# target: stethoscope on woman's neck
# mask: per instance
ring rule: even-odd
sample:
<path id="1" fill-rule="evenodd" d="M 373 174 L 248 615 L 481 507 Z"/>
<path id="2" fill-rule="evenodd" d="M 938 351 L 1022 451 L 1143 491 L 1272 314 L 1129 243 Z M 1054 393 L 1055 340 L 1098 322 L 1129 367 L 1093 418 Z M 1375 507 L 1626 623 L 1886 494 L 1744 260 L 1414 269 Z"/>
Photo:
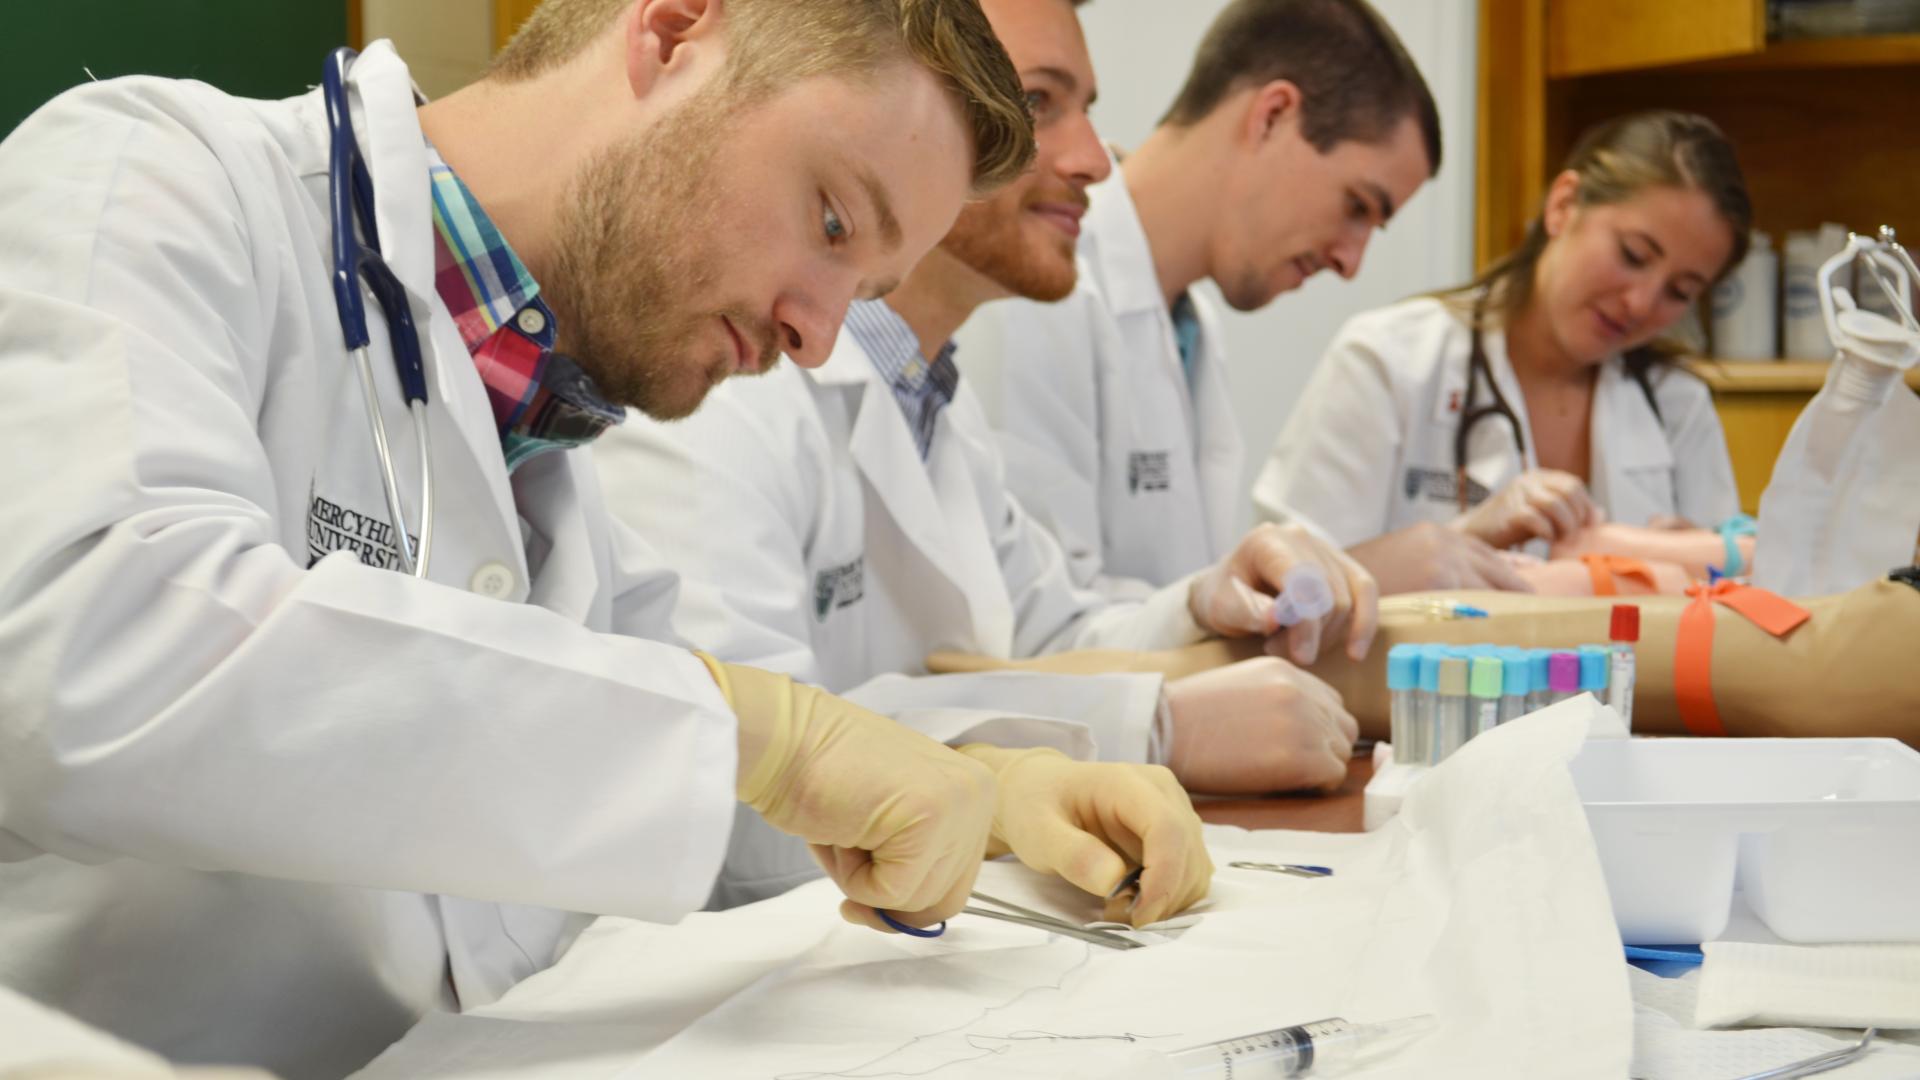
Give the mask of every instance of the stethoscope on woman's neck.
<path id="1" fill-rule="evenodd" d="M 1512 433 L 1518 455 L 1524 463 L 1527 454 L 1525 433 L 1517 415 L 1510 405 L 1493 374 L 1483 344 L 1483 324 L 1491 290 L 1490 286 L 1482 289 L 1475 299 L 1470 322 L 1470 346 L 1466 386 L 1454 439 L 1454 457 L 1457 501 L 1462 512 L 1471 508 L 1467 469 L 1468 447 L 1472 430 L 1481 420 L 1494 416 L 1503 417 Z M 1479 384 L 1484 380 L 1492 396 L 1491 404 L 1477 405 Z"/>
<path id="2" fill-rule="evenodd" d="M 422 351 L 405 290 L 382 258 L 372 181 L 354 137 L 345 75 L 357 54 L 350 48 L 335 49 L 324 65 L 322 88 L 330 135 L 329 198 L 333 268 L 332 284 L 345 344 L 357 365 L 401 568 L 413 577 L 426 578 L 432 546 L 434 474 L 429 445 L 427 382 Z M 363 283 L 384 317 L 402 392 L 409 405 L 420 464 L 420 525 L 417 545 L 408 532 L 385 425 L 381 413 L 369 352 L 370 343 L 362 287 Z"/>

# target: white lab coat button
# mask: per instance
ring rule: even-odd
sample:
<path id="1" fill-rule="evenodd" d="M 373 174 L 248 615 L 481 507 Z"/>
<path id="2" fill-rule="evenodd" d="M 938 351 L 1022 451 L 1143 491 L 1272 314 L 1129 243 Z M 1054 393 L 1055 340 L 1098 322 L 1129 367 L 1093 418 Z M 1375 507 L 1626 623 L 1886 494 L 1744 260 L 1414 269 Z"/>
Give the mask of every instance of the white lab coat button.
<path id="1" fill-rule="evenodd" d="M 492 599 L 506 599 L 513 593 L 515 586 L 515 576 L 510 568 L 498 562 L 486 563 L 475 571 L 470 581 L 469 587 L 472 592 Z"/>
<path id="2" fill-rule="evenodd" d="M 529 336 L 537 336 L 543 332 L 547 324 L 546 318 L 540 310 L 530 306 L 521 310 L 518 314 L 516 320 L 519 329 Z"/>

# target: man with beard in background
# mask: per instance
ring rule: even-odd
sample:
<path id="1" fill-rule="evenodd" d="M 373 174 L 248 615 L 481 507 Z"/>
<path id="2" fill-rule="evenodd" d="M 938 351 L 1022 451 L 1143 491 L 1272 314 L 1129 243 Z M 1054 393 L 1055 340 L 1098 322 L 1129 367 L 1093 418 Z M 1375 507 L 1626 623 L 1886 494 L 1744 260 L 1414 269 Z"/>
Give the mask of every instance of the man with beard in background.
<path id="1" fill-rule="evenodd" d="M 1072 584 L 1059 545 L 1007 492 L 993 434 L 952 360 L 951 335 L 977 306 L 1008 295 L 1057 300 L 1075 287 L 1074 243 L 1090 186 L 1110 173 L 1110 161 L 1087 116 L 1096 82 L 1071 0 L 987 0 L 982 6 L 1020 74 L 1036 127 L 1037 167 L 989 199 L 969 205 L 944 240 L 884 298 L 854 303 L 831 358 L 814 371 L 785 367 L 717 389 L 697 416 L 668 425 L 635 414 L 594 448 L 611 510 L 636 528 L 687 578 L 675 629 L 730 661 L 756 663 L 824 686 L 943 740 L 1006 741 L 1022 717 L 1058 717 L 1088 723 L 1102 760 L 1166 765 L 1189 791 L 1240 793 L 1335 786 L 1344 778 L 1356 727 L 1334 690 L 1283 660 L 1265 657 L 1164 685 L 1159 675 L 1047 676 L 1028 673 L 927 677 L 923 659 L 937 648 L 1016 658 L 1081 647 L 1172 648 L 1210 635 L 1273 634 L 1272 595 L 1290 567 L 1315 565 L 1338 594 L 1332 613 L 1292 628 L 1290 643 L 1316 653 L 1321 635 L 1339 635 L 1350 653 L 1364 655 L 1374 628 L 1374 585 L 1359 566 L 1301 529 L 1267 526 L 1250 534 L 1227 558 L 1138 602 L 1118 602 Z M 725 905 L 771 895 L 816 874 L 794 843 L 742 821 L 713 901 Z M 1115 857 L 1050 867 L 1093 893 L 1109 890 L 1141 852 L 1123 849 Z M 685 508 L 672 516 L 648 512 L 660 504 Z"/>

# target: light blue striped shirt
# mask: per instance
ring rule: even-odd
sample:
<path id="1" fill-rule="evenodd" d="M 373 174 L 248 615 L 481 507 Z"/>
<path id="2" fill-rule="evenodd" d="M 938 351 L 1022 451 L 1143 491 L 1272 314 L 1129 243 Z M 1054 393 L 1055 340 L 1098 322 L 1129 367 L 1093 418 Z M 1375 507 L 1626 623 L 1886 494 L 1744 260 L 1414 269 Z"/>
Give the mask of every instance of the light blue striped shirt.
<path id="1" fill-rule="evenodd" d="M 903 319 L 882 300 L 856 301 L 850 307 L 844 324 L 890 386 L 914 437 L 922 461 L 928 458 L 939 412 L 953 400 L 959 381 L 954 342 L 949 340 L 941 347 L 930 364 L 923 358 L 918 337 Z"/>

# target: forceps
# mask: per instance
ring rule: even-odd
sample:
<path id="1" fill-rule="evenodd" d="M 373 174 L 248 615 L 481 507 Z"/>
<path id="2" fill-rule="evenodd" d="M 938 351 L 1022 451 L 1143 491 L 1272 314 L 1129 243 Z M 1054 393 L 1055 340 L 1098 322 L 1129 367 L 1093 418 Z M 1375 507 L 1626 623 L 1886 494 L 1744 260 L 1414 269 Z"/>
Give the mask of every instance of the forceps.
<path id="1" fill-rule="evenodd" d="M 1042 929 L 1113 949 L 1127 950 L 1145 947 L 1143 943 L 1110 931 L 1091 929 L 978 892 L 972 892 L 970 898 L 1006 910 L 998 911 L 989 908 L 969 905 L 963 909 L 964 913 Z"/>

